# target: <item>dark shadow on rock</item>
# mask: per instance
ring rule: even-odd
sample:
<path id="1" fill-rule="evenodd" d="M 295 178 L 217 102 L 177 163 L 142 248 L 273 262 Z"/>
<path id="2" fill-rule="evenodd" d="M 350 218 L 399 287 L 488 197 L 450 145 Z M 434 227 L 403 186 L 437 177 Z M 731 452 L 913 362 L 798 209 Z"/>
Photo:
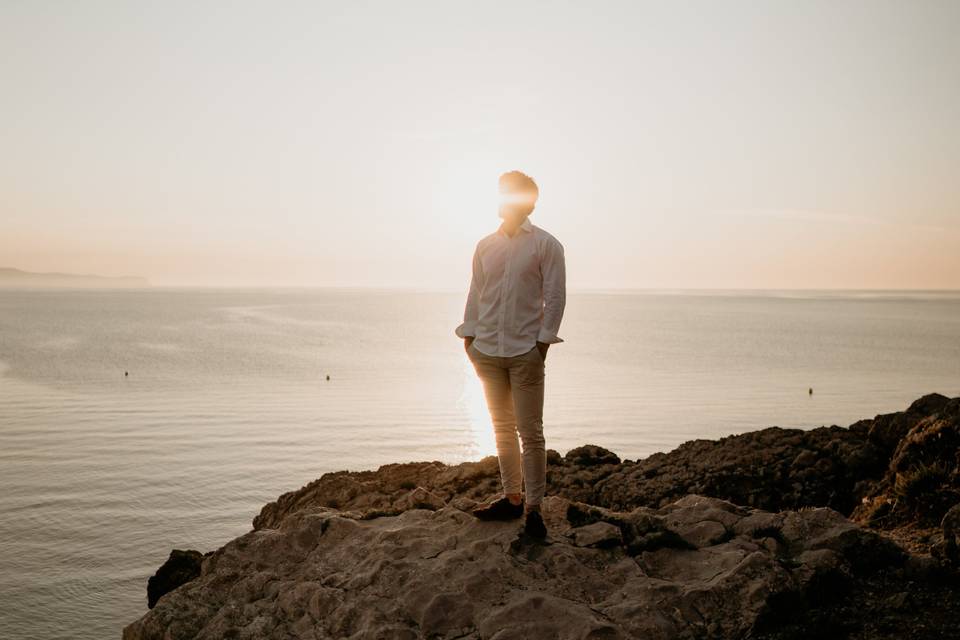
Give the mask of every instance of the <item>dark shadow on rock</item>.
<path id="1" fill-rule="evenodd" d="M 152 609 L 160 598 L 164 595 L 199 576 L 203 559 L 212 553 L 203 554 L 195 550 L 183 550 L 173 549 L 164 564 L 147 581 L 148 608 Z"/>

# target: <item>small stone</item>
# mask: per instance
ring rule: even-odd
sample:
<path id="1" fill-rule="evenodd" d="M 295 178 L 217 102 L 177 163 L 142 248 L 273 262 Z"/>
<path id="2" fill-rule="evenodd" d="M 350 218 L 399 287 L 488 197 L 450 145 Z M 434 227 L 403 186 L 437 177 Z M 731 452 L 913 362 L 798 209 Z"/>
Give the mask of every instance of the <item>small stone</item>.
<path id="1" fill-rule="evenodd" d="M 691 524 L 683 524 L 678 526 L 673 529 L 678 535 L 694 547 L 701 548 L 711 546 L 724 540 L 727 536 L 727 529 L 720 522 L 709 520 L 705 520 Z"/>
<path id="2" fill-rule="evenodd" d="M 595 547 L 606 548 L 620 545 L 622 542 L 622 535 L 619 527 L 607 522 L 600 521 L 595 523 L 576 528 L 572 530 L 573 537 L 576 545 L 583 547 Z"/>
<path id="3" fill-rule="evenodd" d="M 620 464 L 620 458 L 612 452 L 600 446 L 588 444 L 569 450 L 564 459 L 569 463 L 584 467 L 605 464 Z"/>

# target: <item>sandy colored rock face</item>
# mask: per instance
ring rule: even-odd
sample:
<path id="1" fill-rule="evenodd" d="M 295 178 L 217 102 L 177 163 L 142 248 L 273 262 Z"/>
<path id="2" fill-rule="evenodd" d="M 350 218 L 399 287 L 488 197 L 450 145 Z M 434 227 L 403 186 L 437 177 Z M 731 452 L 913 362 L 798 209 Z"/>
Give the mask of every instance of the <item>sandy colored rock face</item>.
<path id="1" fill-rule="evenodd" d="M 917 400 L 907 410 L 857 422 L 848 429 L 830 427 L 808 430 L 771 428 L 710 441 L 697 440 L 639 461 L 623 460 L 597 445 L 580 446 L 563 456 L 550 449 L 543 517 L 550 534 L 544 547 L 520 536 L 522 521 L 481 523 L 466 512 L 500 493 L 497 457 L 451 466 L 435 461 L 388 464 L 375 471 L 333 472 L 266 505 L 254 521 L 254 530 L 211 553 L 175 552 L 150 583 L 156 608 L 124 631 L 124 638 L 490 638 L 749 638 L 783 640 L 812 637 L 848 637 L 852 640 L 909 637 L 924 640 L 960 637 L 960 591 L 956 583 L 960 526 L 960 401 L 932 393 Z M 879 527 L 881 536 L 860 526 Z"/>
<path id="2" fill-rule="evenodd" d="M 875 537 L 828 508 L 774 515 L 701 496 L 688 496 L 659 510 L 610 511 L 552 496 L 541 507 L 551 535 L 543 546 L 521 536 L 522 521 L 482 522 L 452 506 L 363 519 L 362 513 L 317 507 L 286 516 L 277 529 L 259 529 L 235 539 L 204 560 L 200 577 L 161 598 L 153 610 L 123 630 L 124 640 L 243 638 L 463 638 L 492 640 L 554 638 L 629 638 L 738 637 L 763 625 L 779 593 L 801 593 L 824 572 L 849 569 L 848 548 L 877 544 Z M 772 545 L 764 544 L 771 536 L 782 541 Z"/>

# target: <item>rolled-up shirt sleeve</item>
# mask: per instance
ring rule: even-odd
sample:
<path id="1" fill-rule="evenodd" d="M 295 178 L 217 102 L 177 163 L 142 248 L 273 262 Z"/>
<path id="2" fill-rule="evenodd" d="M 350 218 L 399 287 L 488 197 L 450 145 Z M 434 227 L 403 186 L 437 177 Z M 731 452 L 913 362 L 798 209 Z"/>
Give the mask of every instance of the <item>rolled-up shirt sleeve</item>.
<path id="1" fill-rule="evenodd" d="M 456 335 L 461 338 L 472 337 L 476 337 L 476 327 L 479 316 L 479 297 L 483 279 L 482 264 L 480 257 L 479 242 L 475 249 L 472 264 L 472 276 L 464 312 L 463 321 L 455 330 Z"/>
<path id="2" fill-rule="evenodd" d="M 549 344 L 563 342 L 558 333 L 565 307 L 565 265 L 564 250 L 561 242 L 554 240 L 546 243 L 541 260 L 541 269 L 544 305 L 543 312 L 543 318 L 537 341 Z"/>

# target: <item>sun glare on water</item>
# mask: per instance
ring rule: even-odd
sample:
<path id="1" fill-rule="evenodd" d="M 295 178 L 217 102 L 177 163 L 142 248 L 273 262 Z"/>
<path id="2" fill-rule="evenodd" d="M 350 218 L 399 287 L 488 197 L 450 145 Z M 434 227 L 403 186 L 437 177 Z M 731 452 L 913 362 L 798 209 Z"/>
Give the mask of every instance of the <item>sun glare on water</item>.
<path id="1" fill-rule="evenodd" d="M 472 459 L 477 459 L 490 455 L 496 455 L 496 448 L 491 421 L 486 406 L 481 384 L 472 365 L 466 355 L 464 355 L 463 380 L 463 388 L 459 402 L 461 410 L 466 414 L 470 428 L 470 444 L 467 448 L 467 456 Z"/>

